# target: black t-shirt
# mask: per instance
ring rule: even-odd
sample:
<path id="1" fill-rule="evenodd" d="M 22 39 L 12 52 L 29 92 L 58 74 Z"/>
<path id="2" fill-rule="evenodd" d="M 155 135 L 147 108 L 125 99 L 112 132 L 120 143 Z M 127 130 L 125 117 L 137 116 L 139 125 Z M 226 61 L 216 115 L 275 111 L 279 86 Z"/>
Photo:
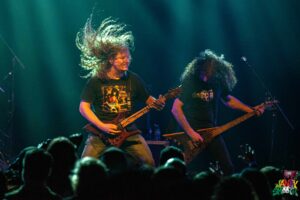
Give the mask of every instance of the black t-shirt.
<path id="1" fill-rule="evenodd" d="M 112 121 L 120 113 L 125 112 L 127 117 L 133 112 L 134 108 L 138 102 L 145 103 L 149 95 L 144 83 L 140 77 L 136 74 L 132 72 L 128 71 L 125 76 L 118 80 L 102 80 L 96 77 L 91 78 L 87 83 L 81 94 L 81 99 L 92 104 L 92 108 L 96 115 L 100 120 L 107 121 Z"/>
<path id="2" fill-rule="evenodd" d="M 218 106 L 221 97 L 224 98 L 228 95 L 228 91 L 222 88 L 216 81 L 212 82 L 205 82 L 199 79 L 194 78 L 189 80 L 183 81 L 182 86 L 182 92 L 179 98 L 184 104 L 183 110 L 187 119 L 190 124 L 194 129 L 211 127 L 216 125 Z"/>

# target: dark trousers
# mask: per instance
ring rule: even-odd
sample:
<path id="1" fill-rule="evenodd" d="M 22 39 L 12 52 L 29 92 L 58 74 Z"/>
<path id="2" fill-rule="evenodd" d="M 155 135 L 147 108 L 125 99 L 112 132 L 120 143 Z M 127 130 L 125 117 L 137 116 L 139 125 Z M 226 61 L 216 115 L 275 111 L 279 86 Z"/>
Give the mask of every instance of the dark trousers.
<path id="1" fill-rule="evenodd" d="M 210 162 L 211 163 L 215 164 L 216 161 L 218 161 L 222 170 L 224 173 L 224 175 L 229 175 L 233 173 L 234 173 L 234 167 L 229 153 L 226 145 L 222 136 L 217 136 L 219 137 L 214 138 L 214 140 L 209 143 L 205 150 L 199 153 L 194 160 L 190 163 L 188 167 L 192 172 L 193 173 L 197 173 L 201 171 L 208 170 L 210 166 Z"/>

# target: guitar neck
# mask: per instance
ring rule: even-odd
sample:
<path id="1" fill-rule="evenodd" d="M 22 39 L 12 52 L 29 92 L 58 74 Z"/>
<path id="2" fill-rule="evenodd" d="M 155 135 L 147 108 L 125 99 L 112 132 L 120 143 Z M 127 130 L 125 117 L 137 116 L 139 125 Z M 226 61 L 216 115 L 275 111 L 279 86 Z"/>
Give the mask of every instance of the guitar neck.
<path id="1" fill-rule="evenodd" d="M 214 130 L 212 134 L 214 135 L 214 137 L 219 135 L 224 132 L 233 127 L 250 118 L 255 115 L 255 111 L 251 112 L 250 112 L 241 116 L 241 117 L 236 118 L 236 119 L 229 122 L 223 125 L 218 127 L 218 128 Z"/>
<path id="2" fill-rule="evenodd" d="M 151 108 L 148 104 L 147 106 L 138 111 L 132 115 L 122 120 L 119 124 L 121 127 L 125 127 L 132 123 L 137 119 L 147 113 L 151 110 Z M 181 86 L 180 86 L 176 88 L 163 95 L 163 96 L 165 99 L 166 100 L 176 97 L 180 92 L 181 90 Z"/>
<path id="3" fill-rule="evenodd" d="M 149 107 L 151 106 L 147 106 L 143 108 L 138 111 L 132 115 L 124 119 L 120 122 L 121 127 L 125 127 L 132 123 L 140 117 L 149 112 L 151 108 Z"/>

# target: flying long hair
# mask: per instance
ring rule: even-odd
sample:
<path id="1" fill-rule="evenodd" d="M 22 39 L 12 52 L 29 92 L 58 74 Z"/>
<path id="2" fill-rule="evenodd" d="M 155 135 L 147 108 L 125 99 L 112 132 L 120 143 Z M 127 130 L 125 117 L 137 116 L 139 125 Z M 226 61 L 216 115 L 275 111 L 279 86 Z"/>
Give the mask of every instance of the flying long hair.
<path id="1" fill-rule="evenodd" d="M 223 55 L 219 56 L 217 55 L 212 51 L 208 49 L 204 50 L 206 51 L 201 52 L 199 57 L 194 58 L 185 68 L 183 73 L 182 74 L 180 79 L 182 82 L 193 77 L 198 78 L 199 78 L 200 72 L 205 72 L 209 67 L 213 67 L 214 69 L 214 76 L 213 74 L 214 79 L 218 81 L 226 88 L 230 91 L 233 89 L 237 82 L 237 77 L 236 79 L 235 73 L 233 69 L 233 65 L 225 60 Z"/>
<path id="2" fill-rule="evenodd" d="M 116 20 L 109 18 L 104 19 L 98 28 L 94 29 L 92 26 L 92 14 L 82 29 L 82 30 L 77 33 L 76 40 L 76 45 L 81 52 L 81 67 L 89 72 L 84 76 L 85 78 L 92 77 L 96 76 L 102 79 L 108 79 L 106 73 L 111 67 L 110 60 L 114 58 L 118 52 L 128 49 L 129 50 L 134 50 L 134 38 L 131 31 L 125 31 L 126 25 L 119 23 Z"/>

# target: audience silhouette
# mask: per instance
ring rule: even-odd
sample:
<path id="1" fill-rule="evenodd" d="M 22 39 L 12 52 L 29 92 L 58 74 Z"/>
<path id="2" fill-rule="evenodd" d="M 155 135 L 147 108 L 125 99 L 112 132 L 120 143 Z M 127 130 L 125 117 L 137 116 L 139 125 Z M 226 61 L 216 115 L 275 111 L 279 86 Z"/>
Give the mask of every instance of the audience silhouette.
<path id="1" fill-rule="evenodd" d="M 123 199 L 137 200 L 142 198 L 147 200 L 158 199 L 177 199 L 182 196 L 186 199 L 194 199 L 195 196 L 205 200 L 241 199 L 248 200 L 264 199 L 264 200 L 296 198 L 286 195 L 272 196 L 272 190 L 283 177 L 282 170 L 274 166 L 264 166 L 260 168 L 256 162 L 253 148 L 248 145 L 245 146 L 243 155 L 239 155 L 245 162 L 245 168 L 238 173 L 231 175 L 224 175 L 217 161 L 207 171 L 200 171 L 195 174 L 189 173 L 188 169 L 184 160 L 184 154 L 182 150 L 174 146 L 168 146 L 161 150 L 159 160 L 159 166 L 155 167 L 140 162 L 121 149 L 113 146 L 105 149 L 99 158 L 84 157 L 78 158 L 77 151 L 82 139 L 75 134 L 75 143 L 69 138 L 61 136 L 53 139 L 49 139 L 41 145 L 25 147 L 6 171 L 0 173 L 0 199 L 11 200 L 11 199 L 50 200 L 63 199 L 67 200 L 100 199 L 118 200 Z"/>
<path id="2" fill-rule="evenodd" d="M 52 191 L 47 185 L 47 180 L 51 172 L 53 162 L 53 158 L 49 153 L 42 149 L 34 149 L 30 151 L 27 151 L 23 160 L 22 176 L 23 184 L 19 188 L 14 190 L 10 192 L 5 194 L 5 199 L 10 200 L 58 200 L 63 199 L 59 195 Z"/>

